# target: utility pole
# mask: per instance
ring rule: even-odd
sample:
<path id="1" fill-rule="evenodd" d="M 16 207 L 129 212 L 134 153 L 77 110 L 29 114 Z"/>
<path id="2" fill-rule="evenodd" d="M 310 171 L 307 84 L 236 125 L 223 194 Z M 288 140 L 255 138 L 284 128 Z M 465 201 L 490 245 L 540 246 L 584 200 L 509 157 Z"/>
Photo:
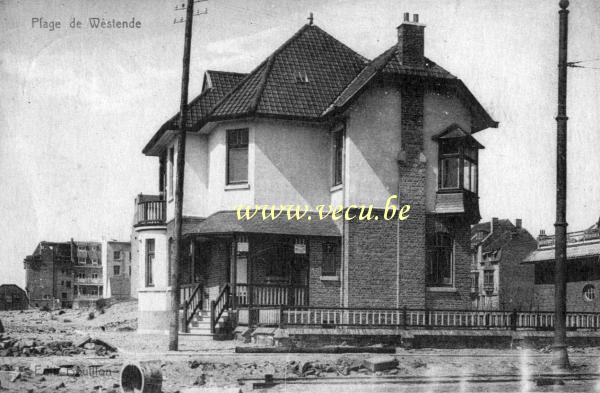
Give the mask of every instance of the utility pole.
<path id="1" fill-rule="evenodd" d="M 558 111 L 556 119 L 557 123 L 557 182 L 555 236 L 555 321 L 552 365 L 559 369 L 566 369 L 569 365 L 566 343 L 566 258 L 567 249 L 566 244 L 567 229 L 566 214 L 567 188 L 567 122 L 568 118 L 566 113 L 567 91 L 567 68 L 568 12 L 569 0 L 559 0 L 559 48 L 558 79 Z"/>
<path id="2" fill-rule="evenodd" d="M 171 283 L 170 321 L 169 328 L 169 350 L 178 351 L 179 318 L 180 292 L 179 272 L 182 261 L 182 213 L 185 157 L 187 120 L 188 116 L 188 94 L 191 41 L 192 35 L 193 13 L 194 0 L 188 0 L 186 10 L 184 51 L 183 56 L 183 65 L 180 110 L 178 143 L 177 148 L 175 202 L 175 231 L 174 242 L 175 246 L 174 255 L 174 261 L 171 265 L 170 279 Z"/>

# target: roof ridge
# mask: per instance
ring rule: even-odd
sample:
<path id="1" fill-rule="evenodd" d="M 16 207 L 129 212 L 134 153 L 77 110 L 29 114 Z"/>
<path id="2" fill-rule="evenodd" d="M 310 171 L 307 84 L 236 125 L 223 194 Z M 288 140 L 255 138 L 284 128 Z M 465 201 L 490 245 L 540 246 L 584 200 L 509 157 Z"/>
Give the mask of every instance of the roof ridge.
<path id="1" fill-rule="evenodd" d="M 340 105 L 334 105 L 337 100 L 345 93 L 362 74 L 368 70 L 373 69 L 373 74 L 369 76 L 363 84 L 357 91 L 361 90 L 368 83 L 390 60 L 396 49 L 396 45 L 394 45 L 372 60 L 368 62 L 365 66 L 332 101 L 326 110 L 321 114 L 324 115 L 330 112 Z M 380 64 L 375 64 L 380 61 L 383 62 Z M 357 94 L 353 94 L 354 97 Z M 346 102 L 349 100 L 347 98 Z"/>
<path id="2" fill-rule="evenodd" d="M 211 73 L 215 73 L 232 74 L 242 75 L 246 75 L 249 73 L 238 72 L 232 71 L 214 70 L 210 70 L 208 69 L 204 72 Z"/>
<path id="3" fill-rule="evenodd" d="M 259 84 L 256 91 L 255 95 L 250 103 L 249 114 L 255 113 L 257 110 L 259 105 L 265 88 L 267 83 L 268 77 L 272 69 L 275 58 L 275 54 L 268 57 L 266 66 Z"/>

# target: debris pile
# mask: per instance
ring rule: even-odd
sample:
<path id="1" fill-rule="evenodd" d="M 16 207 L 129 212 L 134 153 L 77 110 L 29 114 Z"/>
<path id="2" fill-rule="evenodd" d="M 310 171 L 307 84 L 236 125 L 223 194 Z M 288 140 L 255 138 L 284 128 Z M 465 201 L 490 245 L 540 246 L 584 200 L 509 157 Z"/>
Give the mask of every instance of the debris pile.
<path id="1" fill-rule="evenodd" d="M 304 377 L 313 376 L 317 377 L 334 376 L 347 376 L 353 374 L 362 374 L 393 375 L 399 372 L 400 367 L 396 358 L 389 356 L 368 358 L 363 361 L 357 360 L 351 360 L 344 358 L 340 358 L 334 364 L 329 363 L 293 361 L 287 362 L 287 374 L 294 374 L 300 377 Z"/>
<path id="2" fill-rule="evenodd" d="M 94 354 L 98 356 L 105 356 L 112 352 L 116 352 L 116 348 L 109 344 L 100 340 L 90 338 L 89 336 L 75 344 L 71 341 L 52 341 L 44 343 L 35 339 L 16 339 L 0 334 L 0 357 L 10 357 L 53 356 L 68 356 L 80 354 Z"/>

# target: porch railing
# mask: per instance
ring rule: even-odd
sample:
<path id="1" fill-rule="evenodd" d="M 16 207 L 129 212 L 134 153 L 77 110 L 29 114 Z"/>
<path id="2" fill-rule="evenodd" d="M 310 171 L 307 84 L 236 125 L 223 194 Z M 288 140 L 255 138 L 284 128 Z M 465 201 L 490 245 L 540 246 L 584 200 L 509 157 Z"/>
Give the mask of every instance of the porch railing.
<path id="1" fill-rule="evenodd" d="M 166 217 L 166 206 L 165 201 L 159 200 L 157 201 L 149 201 L 139 202 L 137 206 L 136 219 L 134 226 L 153 225 L 164 225 Z"/>
<path id="2" fill-rule="evenodd" d="M 203 288 L 201 284 L 194 285 L 196 286 L 185 285 L 180 288 L 180 301 L 182 305 L 183 316 L 182 319 L 182 331 L 186 333 L 189 332 L 189 325 L 194 316 L 198 309 L 202 308 L 203 300 Z"/>
<path id="3" fill-rule="evenodd" d="M 278 306 L 282 305 L 301 306 L 308 305 L 307 297 L 308 293 L 308 287 L 290 284 L 286 285 L 276 284 L 235 284 L 234 289 L 235 305 L 243 307 L 250 306 Z"/>
<path id="4" fill-rule="evenodd" d="M 226 284 L 220 292 L 216 300 L 211 301 L 211 333 L 216 333 L 216 327 L 223 313 L 229 308 L 230 304 L 231 289 L 229 284 Z"/>
<path id="5" fill-rule="evenodd" d="M 473 329 L 510 329 L 549 330 L 554 327 L 554 313 L 550 312 L 493 311 L 449 310 L 430 310 L 402 308 L 398 309 L 337 308 L 299 307 L 281 305 L 278 310 L 274 309 L 259 323 L 286 326 L 352 327 L 422 328 Z M 600 313 L 582 312 L 568 312 L 567 317 L 567 328 L 571 330 L 583 329 L 588 330 L 595 330 L 600 329 Z"/>

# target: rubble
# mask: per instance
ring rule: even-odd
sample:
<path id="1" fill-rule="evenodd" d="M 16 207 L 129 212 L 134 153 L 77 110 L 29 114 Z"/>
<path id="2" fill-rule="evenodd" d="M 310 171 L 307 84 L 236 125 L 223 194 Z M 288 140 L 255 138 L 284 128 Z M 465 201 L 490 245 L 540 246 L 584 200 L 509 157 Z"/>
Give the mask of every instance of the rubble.
<path id="1" fill-rule="evenodd" d="M 395 368 L 398 364 L 398 362 L 396 358 L 389 356 L 381 356 L 377 357 L 374 357 L 363 360 L 363 365 L 372 372 L 376 372 L 384 370 L 391 369 Z"/>

